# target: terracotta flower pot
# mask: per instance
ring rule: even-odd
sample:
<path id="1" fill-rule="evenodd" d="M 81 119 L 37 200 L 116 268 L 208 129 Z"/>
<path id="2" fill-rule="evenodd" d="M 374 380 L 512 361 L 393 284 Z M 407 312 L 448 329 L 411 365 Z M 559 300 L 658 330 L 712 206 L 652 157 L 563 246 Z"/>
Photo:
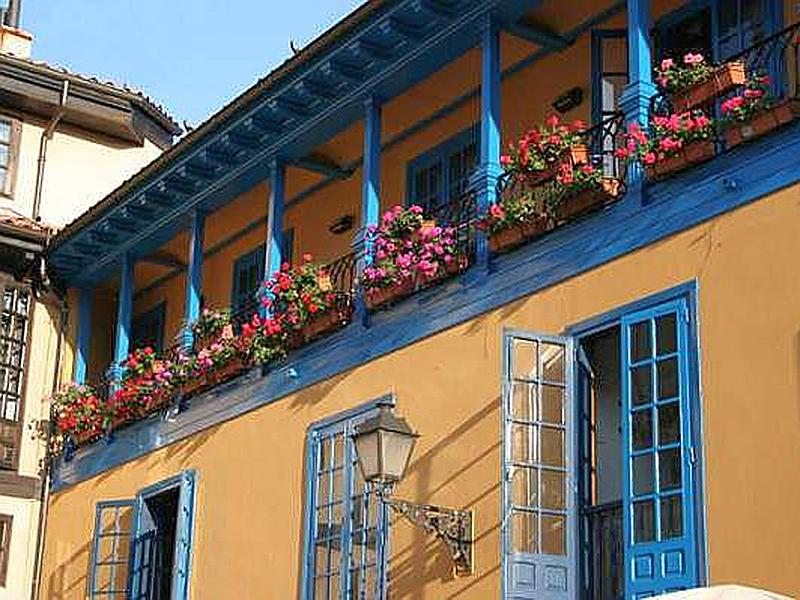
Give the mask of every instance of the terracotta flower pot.
<path id="1" fill-rule="evenodd" d="M 717 68 L 708 79 L 682 91 L 670 95 L 674 112 L 684 112 L 694 107 L 706 104 L 736 87 L 744 84 L 746 80 L 746 71 L 744 62 L 737 61 L 731 63 L 727 63 Z"/>
<path id="2" fill-rule="evenodd" d="M 618 179 L 610 178 L 602 178 L 600 188 L 586 189 L 564 199 L 557 212 L 557 216 L 559 220 L 569 220 L 596 210 L 611 202 L 619 198 L 621 189 L 621 183 Z"/>
<path id="3" fill-rule="evenodd" d="M 351 320 L 352 311 L 335 307 L 316 316 L 301 329 L 301 335 L 304 342 L 307 343 L 317 337 L 330 333 L 339 329 L 346 325 Z"/>
<path id="4" fill-rule="evenodd" d="M 566 161 L 572 165 L 585 164 L 589 164 L 589 152 L 587 146 L 580 144 L 566 149 L 559 159 L 555 161 L 547 168 L 543 170 L 530 172 L 525 172 L 523 176 L 524 183 L 529 187 L 536 187 L 555 178 L 558 173 L 559 166 Z"/>
<path id="5" fill-rule="evenodd" d="M 102 429 L 98 430 L 86 430 L 78 432 L 71 434 L 75 446 L 82 446 L 90 443 L 102 437 L 103 433 Z"/>
<path id="6" fill-rule="evenodd" d="M 678 172 L 696 164 L 709 160 L 715 156 L 715 146 L 713 140 L 702 140 L 691 143 L 683 148 L 678 154 L 668 157 L 651 165 L 645 165 L 646 176 L 648 180 L 657 180 Z"/>
<path id="7" fill-rule="evenodd" d="M 727 147 L 730 148 L 764 135 L 794 120 L 797 115 L 797 108 L 792 102 L 787 100 L 771 108 L 756 113 L 746 122 L 732 122 L 724 128 L 724 135 Z"/>
<path id="8" fill-rule="evenodd" d="M 373 310 L 396 301 L 414 292 L 415 287 L 413 279 L 409 279 L 400 284 L 395 285 L 383 288 L 374 288 L 367 290 L 364 296 L 365 305 L 369 310 Z"/>
<path id="9" fill-rule="evenodd" d="M 538 216 L 528 220 L 521 224 L 506 228 L 490 235 L 488 239 L 489 248 L 492 253 L 499 254 L 507 252 L 528 241 L 543 234 L 550 229 L 550 223 L 548 218 L 542 216 Z"/>
<path id="10" fill-rule="evenodd" d="M 232 360 L 216 369 L 212 373 L 213 385 L 218 385 L 231 379 L 237 376 L 247 369 L 247 364 L 241 357 L 235 357 Z"/>
<path id="11" fill-rule="evenodd" d="M 435 275 L 430 277 L 420 274 L 418 275 L 417 284 L 419 288 L 427 287 L 435 284 L 455 276 L 464 271 L 468 266 L 468 260 L 464 257 L 456 257 L 456 259 L 444 266 L 443 270 Z"/>
<path id="12" fill-rule="evenodd" d="M 185 398 L 196 394 L 212 386 L 214 384 L 208 380 L 207 374 L 202 376 L 192 377 L 182 384 L 181 389 L 181 394 Z"/>

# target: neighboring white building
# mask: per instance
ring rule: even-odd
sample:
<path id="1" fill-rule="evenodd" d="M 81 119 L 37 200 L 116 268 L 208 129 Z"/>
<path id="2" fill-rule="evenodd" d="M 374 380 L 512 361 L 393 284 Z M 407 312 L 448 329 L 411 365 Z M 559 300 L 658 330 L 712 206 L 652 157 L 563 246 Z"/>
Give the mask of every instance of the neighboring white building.
<path id="1" fill-rule="evenodd" d="M 8 9 L 0 9 L 0 600 L 21 600 L 32 597 L 37 571 L 37 549 L 40 544 L 44 445 L 33 435 L 36 424 L 50 419 L 47 398 L 59 385 L 57 355 L 64 336 L 65 305 L 48 280 L 43 261 L 47 242 L 55 230 L 77 217 L 170 146 L 181 128 L 159 107 L 137 91 L 71 73 L 30 59 L 32 35 L 18 29 L 19 2 L 12 2 Z"/>

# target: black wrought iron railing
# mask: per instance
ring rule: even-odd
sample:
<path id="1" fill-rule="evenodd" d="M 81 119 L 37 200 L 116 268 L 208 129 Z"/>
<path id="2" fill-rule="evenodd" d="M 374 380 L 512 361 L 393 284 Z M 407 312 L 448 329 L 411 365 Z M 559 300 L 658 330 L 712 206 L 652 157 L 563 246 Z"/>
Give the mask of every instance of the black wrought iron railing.
<path id="1" fill-rule="evenodd" d="M 603 177 L 619 180 L 621 189 L 620 195 L 624 193 L 627 162 L 618 157 L 617 151 L 624 142 L 625 124 L 625 113 L 619 112 L 608 116 L 585 132 L 585 141 L 588 151 L 588 158 L 590 165 L 602 173 Z M 526 184 L 526 176 L 511 172 L 506 172 L 499 178 L 496 192 L 498 198 L 508 195 L 526 194 L 531 200 L 533 205 L 545 213 L 560 199 L 563 187 L 556 177 L 532 186 Z"/>
<path id="2" fill-rule="evenodd" d="M 438 225 L 445 227 L 452 227 L 455 231 L 457 254 L 470 262 L 474 259 L 476 248 L 476 237 L 475 224 L 478 217 L 477 204 L 474 192 L 468 190 L 455 197 L 449 202 L 426 212 L 426 218 L 434 219 Z"/>
<path id="3" fill-rule="evenodd" d="M 588 533 L 589 555 L 587 559 L 589 596 L 592 600 L 617 600 L 624 597 L 624 568 L 623 511 L 621 502 L 613 502 L 584 508 L 584 516 Z"/>
<path id="4" fill-rule="evenodd" d="M 716 64 L 715 68 L 740 62 L 744 65 L 747 81 L 752 82 L 767 77 L 769 98 L 773 106 L 789 101 L 792 105 L 793 114 L 797 115 L 800 102 L 800 21 L 799 21 Z M 724 133 L 725 127 L 722 105 L 724 101 L 731 97 L 742 93 L 742 85 L 721 94 L 710 96 L 707 100 L 695 107 L 704 110 L 708 116 L 720 120 L 721 126 L 715 128 L 715 140 L 718 152 L 727 150 Z M 674 112 L 676 107 L 669 93 L 660 92 L 651 99 L 650 108 L 651 115 L 668 115 Z"/>

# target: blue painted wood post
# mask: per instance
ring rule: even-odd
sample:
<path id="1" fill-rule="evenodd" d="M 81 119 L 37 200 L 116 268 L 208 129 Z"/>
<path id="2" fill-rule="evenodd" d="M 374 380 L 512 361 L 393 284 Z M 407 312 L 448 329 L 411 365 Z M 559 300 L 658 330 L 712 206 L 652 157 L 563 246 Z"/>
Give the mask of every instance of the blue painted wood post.
<path id="1" fill-rule="evenodd" d="M 189 245 L 189 256 L 187 272 L 184 321 L 185 325 L 182 338 L 182 346 L 187 351 L 191 350 L 194 342 L 193 327 L 200 315 L 200 309 L 202 290 L 202 273 L 205 215 L 200 209 L 193 209 L 190 218 Z"/>
<path id="2" fill-rule="evenodd" d="M 91 337 L 91 325 L 93 301 L 94 289 L 88 287 L 79 289 L 77 321 L 77 334 L 73 378 L 74 382 L 80 385 L 86 384 L 89 356 L 89 352 Z"/>
<path id="3" fill-rule="evenodd" d="M 283 221 L 285 198 L 286 167 L 284 162 L 276 158 L 270 164 L 271 180 L 270 191 L 267 210 L 268 217 L 267 224 L 268 231 L 267 236 L 265 274 L 267 278 L 280 269 L 283 260 L 282 253 Z"/>
<path id="4" fill-rule="evenodd" d="M 644 128 L 648 127 L 650 102 L 656 91 L 652 78 L 652 58 L 650 32 L 651 12 L 650 0 L 627 0 L 627 25 L 628 60 L 629 68 L 628 83 L 620 99 L 620 104 L 625 116 L 626 124 L 635 123 Z M 629 182 L 635 188 L 640 188 L 644 173 L 640 165 L 631 164 L 628 173 Z"/>
<path id="5" fill-rule="evenodd" d="M 130 255 L 126 252 L 121 259 L 120 282 L 118 294 L 116 327 L 115 332 L 114 360 L 109 372 L 109 378 L 114 388 L 122 373 L 122 366 L 129 353 L 132 309 L 134 261 Z"/>
<path id="6" fill-rule="evenodd" d="M 380 99 L 370 96 L 365 102 L 364 146 L 363 153 L 362 178 L 362 199 L 360 227 L 352 244 L 356 254 L 356 275 L 359 279 L 364 269 L 372 260 L 372 250 L 368 233 L 369 227 L 378 225 L 380 209 L 380 160 L 382 113 Z M 356 299 L 356 306 L 357 318 L 364 324 L 368 324 L 368 314 L 363 300 L 363 296 L 360 292 Z"/>
<path id="7" fill-rule="evenodd" d="M 481 70 L 481 89 L 480 158 L 479 166 L 471 178 L 471 187 L 476 195 L 478 214 L 484 214 L 494 201 L 497 183 L 502 171 L 500 164 L 501 144 L 500 78 L 500 29 L 488 15 L 481 26 L 482 65 Z M 489 253 L 486 235 L 478 231 L 477 246 L 477 263 L 486 267 L 489 263 Z"/>

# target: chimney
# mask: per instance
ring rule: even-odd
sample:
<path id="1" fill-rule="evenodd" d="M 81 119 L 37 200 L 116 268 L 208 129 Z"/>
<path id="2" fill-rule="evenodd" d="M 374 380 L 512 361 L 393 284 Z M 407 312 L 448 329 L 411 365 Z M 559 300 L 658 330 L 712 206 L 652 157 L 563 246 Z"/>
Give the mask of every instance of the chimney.
<path id="1" fill-rule="evenodd" d="M 22 58 L 29 58 L 31 54 L 32 36 L 31 34 L 19 28 L 21 5 L 21 0 L 8 0 L 7 6 L 0 9 L 0 52 L 13 55 Z"/>

